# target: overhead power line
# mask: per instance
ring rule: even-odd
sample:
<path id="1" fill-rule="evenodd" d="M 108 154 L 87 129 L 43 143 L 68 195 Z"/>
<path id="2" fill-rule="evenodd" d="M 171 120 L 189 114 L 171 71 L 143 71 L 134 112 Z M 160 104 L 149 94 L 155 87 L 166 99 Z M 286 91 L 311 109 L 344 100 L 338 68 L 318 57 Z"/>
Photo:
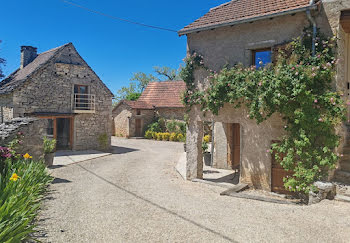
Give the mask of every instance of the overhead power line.
<path id="1" fill-rule="evenodd" d="M 89 12 L 93 13 L 119 21 L 123 21 L 128 23 L 137 25 L 149 28 L 151 28 L 165 31 L 174 32 L 178 33 L 177 32 L 176 30 L 165 28 L 157 26 L 151 25 L 146 24 L 137 22 L 122 18 L 117 17 L 94 10 L 72 2 L 65 0 L 60 0 L 65 3 L 79 8 Z"/>

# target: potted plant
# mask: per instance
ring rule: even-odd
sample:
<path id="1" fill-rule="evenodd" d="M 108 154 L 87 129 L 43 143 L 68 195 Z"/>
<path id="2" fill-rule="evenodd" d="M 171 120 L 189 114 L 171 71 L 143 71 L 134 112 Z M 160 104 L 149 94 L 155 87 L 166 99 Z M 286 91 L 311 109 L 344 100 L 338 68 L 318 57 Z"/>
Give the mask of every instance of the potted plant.
<path id="1" fill-rule="evenodd" d="M 45 163 L 47 166 L 51 166 L 53 165 L 54 155 L 55 157 L 56 140 L 54 139 L 50 139 L 46 137 L 44 137 L 44 141 L 43 145 L 44 147 L 44 151 L 45 155 L 44 156 Z"/>
<path id="2" fill-rule="evenodd" d="M 204 164 L 207 166 L 211 166 L 211 154 L 208 150 L 207 152 L 208 148 L 208 143 L 207 141 L 203 141 L 202 144 L 203 156 Z"/>

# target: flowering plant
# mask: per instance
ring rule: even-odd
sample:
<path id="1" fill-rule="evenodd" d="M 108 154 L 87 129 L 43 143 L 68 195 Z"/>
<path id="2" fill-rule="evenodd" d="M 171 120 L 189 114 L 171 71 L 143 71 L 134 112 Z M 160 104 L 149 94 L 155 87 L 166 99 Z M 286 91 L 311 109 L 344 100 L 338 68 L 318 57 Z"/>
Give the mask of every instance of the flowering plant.
<path id="1" fill-rule="evenodd" d="M 339 136 L 335 133 L 335 129 L 345 118 L 345 107 L 342 94 L 333 90 L 332 85 L 336 61 L 332 51 L 336 42 L 335 38 L 324 39 L 319 36 L 316 41 L 317 47 L 315 56 L 311 55 L 309 36 L 306 31 L 304 36 L 296 39 L 287 45 L 285 49 L 280 49 L 275 58 L 274 65 L 267 65 L 258 69 L 254 66 L 246 68 L 241 65 L 237 65 L 231 68 L 224 68 L 218 73 L 212 73 L 209 77 L 210 87 L 204 92 L 195 92 L 193 73 L 193 65 L 186 59 L 186 64 L 190 63 L 189 68 L 185 69 L 185 73 L 192 72 L 192 76 L 187 73 L 187 82 L 193 82 L 188 85 L 183 101 L 189 108 L 196 104 L 202 104 L 202 111 L 211 111 L 216 115 L 226 102 L 237 108 L 244 105 L 249 113 L 247 119 L 255 119 L 259 124 L 275 113 L 280 113 L 286 124 L 284 128 L 287 134 L 278 144 L 273 144 L 270 152 L 276 152 L 276 160 L 280 162 L 284 169 L 295 172 L 292 177 L 284 178 L 285 186 L 288 190 L 308 193 L 313 187 L 313 182 L 327 176 L 329 169 L 333 169 L 340 156 L 333 151 L 339 144 Z"/>

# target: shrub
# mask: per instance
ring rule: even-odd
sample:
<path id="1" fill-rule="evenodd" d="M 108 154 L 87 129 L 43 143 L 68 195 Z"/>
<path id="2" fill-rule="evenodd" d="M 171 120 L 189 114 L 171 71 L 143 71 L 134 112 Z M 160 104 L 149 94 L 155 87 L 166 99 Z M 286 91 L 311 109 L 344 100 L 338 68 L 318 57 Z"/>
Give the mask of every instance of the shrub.
<path id="1" fill-rule="evenodd" d="M 56 145 L 56 140 L 54 139 L 50 139 L 45 136 L 44 139 L 43 145 L 44 149 L 44 153 L 47 154 L 54 152 Z"/>
<path id="2" fill-rule="evenodd" d="M 162 133 L 156 133 L 156 140 L 161 141 L 162 139 Z"/>
<path id="3" fill-rule="evenodd" d="M 153 137 L 153 133 L 155 133 L 149 130 L 148 129 L 145 133 L 145 138 L 148 139 L 152 139 Z"/>
<path id="4" fill-rule="evenodd" d="M 152 132 L 152 138 L 156 140 L 157 138 L 157 132 Z"/>
<path id="5" fill-rule="evenodd" d="M 185 142 L 184 141 L 185 138 L 183 134 L 178 134 L 177 137 L 177 141 Z"/>
<path id="6" fill-rule="evenodd" d="M 169 139 L 169 141 L 177 141 L 177 134 L 175 133 L 171 133 Z"/>
<path id="7" fill-rule="evenodd" d="M 169 141 L 170 135 L 170 133 L 162 133 L 162 140 L 165 141 Z"/>
<path id="8" fill-rule="evenodd" d="M 152 123 L 148 126 L 147 130 L 154 132 L 162 132 L 162 130 L 158 121 Z"/>
<path id="9" fill-rule="evenodd" d="M 102 150 L 107 150 L 109 147 L 109 143 L 108 136 L 105 132 L 104 134 L 101 134 L 98 138 L 99 143 Z"/>

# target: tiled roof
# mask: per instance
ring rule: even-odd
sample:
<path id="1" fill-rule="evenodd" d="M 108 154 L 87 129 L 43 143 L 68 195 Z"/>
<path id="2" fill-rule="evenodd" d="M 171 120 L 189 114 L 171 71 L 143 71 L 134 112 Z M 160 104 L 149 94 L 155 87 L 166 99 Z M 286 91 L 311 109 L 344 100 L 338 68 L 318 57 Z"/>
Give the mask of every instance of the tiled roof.
<path id="1" fill-rule="evenodd" d="M 129 106 L 134 109 L 153 109 L 154 107 L 153 105 L 140 101 L 132 101 L 124 100 L 123 103 L 127 104 Z"/>
<path id="2" fill-rule="evenodd" d="M 181 101 L 181 96 L 183 92 L 184 92 L 186 88 L 186 84 L 182 81 L 164 81 L 162 82 L 153 82 L 149 83 L 137 102 L 143 102 L 149 104 L 156 107 L 173 108 L 180 108 L 184 107 Z"/>
<path id="3" fill-rule="evenodd" d="M 203 16 L 181 30 L 179 32 L 180 35 L 208 28 L 222 26 L 240 22 L 251 20 L 257 18 L 285 12 L 289 12 L 295 10 L 301 10 L 310 7 L 310 0 L 233 0 L 231 1 L 211 9 L 208 13 Z M 314 1 L 317 2 L 318 0 Z"/>
<path id="4" fill-rule="evenodd" d="M 67 45 L 71 44 L 69 43 L 64 45 L 39 54 L 36 58 L 22 69 L 18 69 L 11 74 L 3 80 L 0 83 L 0 94 L 4 94 L 12 92 L 15 89 L 23 84 L 29 76 L 37 70 L 43 65 L 47 63 L 52 57 Z"/>

